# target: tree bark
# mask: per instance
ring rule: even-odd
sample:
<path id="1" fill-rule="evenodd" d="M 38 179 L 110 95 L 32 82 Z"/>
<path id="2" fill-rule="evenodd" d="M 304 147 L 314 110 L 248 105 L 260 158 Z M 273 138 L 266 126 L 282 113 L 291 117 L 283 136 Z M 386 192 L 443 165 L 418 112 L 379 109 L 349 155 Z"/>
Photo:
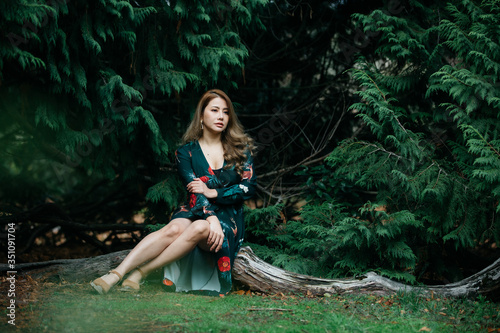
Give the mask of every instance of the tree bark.
<path id="1" fill-rule="evenodd" d="M 413 292 L 425 296 L 438 295 L 442 297 L 473 297 L 482 295 L 494 300 L 500 299 L 500 258 L 481 271 L 459 282 L 436 286 L 411 286 L 396 282 L 372 272 L 357 278 L 335 279 L 325 279 L 289 272 L 271 265 L 258 258 L 249 247 L 243 247 L 237 256 L 233 269 L 233 278 L 253 290 L 265 293 L 289 293 L 320 296 L 351 294 L 365 294 L 390 295 L 399 292 Z M 15 269 L 19 272 L 27 272 L 35 278 L 50 279 L 57 279 L 70 282 L 89 282 L 96 277 L 104 274 L 116 266 L 123 260 L 130 250 L 121 251 L 90 258 L 78 259 L 66 259 L 16 265 Z M 1 264 L 0 271 L 12 270 L 6 264 Z"/>
<path id="2" fill-rule="evenodd" d="M 18 274 L 22 272 L 30 274 L 33 278 L 47 280 L 52 280 L 56 279 L 60 281 L 75 282 L 89 282 L 97 277 L 105 274 L 120 264 L 131 250 L 121 250 L 123 251 L 114 252 L 94 257 L 78 259 L 62 259 L 40 262 L 17 264 L 13 269 L 5 264 L 0 264 L 0 271 L 17 271 Z"/>
<path id="3" fill-rule="evenodd" d="M 273 266 L 258 258 L 249 247 L 245 247 L 239 252 L 233 268 L 233 275 L 235 279 L 247 285 L 250 289 L 268 293 L 292 293 L 317 295 L 366 294 L 389 295 L 399 292 L 414 292 L 426 296 L 434 294 L 443 297 L 474 297 L 480 295 L 496 300 L 500 299 L 500 258 L 492 264 L 481 271 L 461 281 L 444 285 L 432 286 L 412 286 L 390 280 L 375 273 L 371 272 L 357 278 L 335 279 L 325 279 L 293 273 Z"/>

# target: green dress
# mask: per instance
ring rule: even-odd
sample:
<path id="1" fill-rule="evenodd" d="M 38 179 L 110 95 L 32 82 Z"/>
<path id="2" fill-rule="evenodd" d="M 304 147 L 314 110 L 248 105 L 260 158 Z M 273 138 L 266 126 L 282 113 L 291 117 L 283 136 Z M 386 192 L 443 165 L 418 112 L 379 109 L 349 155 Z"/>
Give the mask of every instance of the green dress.
<path id="1" fill-rule="evenodd" d="M 163 283 L 172 290 L 183 291 L 208 295 L 225 295 L 231 290 L 232 282 L 231 271 L 236 255 L 240 248 L 243 241 L 244 229 L 243 202 L 255 195 L 256 177 L 253 171 L 253 163 L 251 155 L 247 152 L 247 160 L 243 166 L 243 171 L 241 177 L 233 168 L 225 168 L 226 162 L 221 170 L 212 170 L 208 163 L 198 142 L 194 141 L 180 147 L 176 152 L 176 162 L 179 174 L 185 186 L 195 178 L 202 180 L 209 188 L 217 190 L 217 199 L 208 199 L 202 194 L 188 194 L 188 201 L 174 212 L 172 219 L 179 218 L 187 218 L 193 221 L 199 219 L 205 219 L 210 216 L 217 216 L 225 236 L 222 247 L 217 253 L 204 251 L 197 247 L 187 255 L 181 259 L 164 267 L 164 278 Z"/>

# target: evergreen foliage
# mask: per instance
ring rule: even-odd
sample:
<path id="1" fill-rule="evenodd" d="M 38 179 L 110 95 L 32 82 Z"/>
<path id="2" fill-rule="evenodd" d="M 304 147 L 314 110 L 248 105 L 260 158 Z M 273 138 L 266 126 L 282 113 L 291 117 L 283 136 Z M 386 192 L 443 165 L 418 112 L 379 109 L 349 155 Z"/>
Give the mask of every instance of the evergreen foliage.
<path id="1" fill-rule="evenodd" d="M 175 174 L 171 167 L 172 155 L 186 126 L 197 99 L 202 91 L 214 86 L 227 90 L 234 89 L 249 52 L 239 36 L 242 31 L 263 29 L 258 13 L 267 1 L 179 1 L 55 0 L 45 1 L 17 0 L 0 3 L 0 30 L 3 37 L 0 41 L 0 99 L 2 123 L 0 129 L 2 145 L 1 189 L 13 189 L 20 185 L 11 183 L 13 175 L 24 177 L 26 182 L 41 185 L 28 202 L 16 191 L 1 193 L 4 204 L 21 202 L 28 207 L 47 198 L 63 204 L 68 197 L 92 184 L 109 184 L 108 193 L 95 201 L 109 200 L 108 195 L 127 197 L 138 202 L 125 209 L 130 213 L 139 207 L 144 195 L 162 210 L 160 215 L 165 216 L 178 202 L 181 190 L 162 185 L 170 173 Z M 122 186 L 120 192 L 115 192 L 118 182 Z"/>
<path id="2" fill-rule="evenodd" d="M 499 242 L 500 174 L 499 5 L 499 0 L 452 0 L 440 3 L 423 0 L 394 1 L 318 1 L 300 2 L 255 0 L 243 1 L 212 1 L 16 0 L 0 3 L 0 133 L 0 196 L 2 212 L 15 213 L 45 202 L 59 202 L 69 216 L 82 222 L 126 220 L 148 200 L 150 221 L 165 223 L 184 193 L 176 178 L 171 157 L 202 90 L 215 86 L 237 95 L 239 117 L 260 146 L 256 165 L 260 188 L 266 197 L 264 208 L 247 211 L 247 242 L 263 258 L 280 267 L 302 273 L 333 277 L 375 270 L 384 275 L 410 282 L 429 280 L 439 275 L 442 282 L 459 279 L 468 273 L 460 270 L 456 259 L 483 242 Z M 304 197 L 308 200 L 297 219 L 294 210 Z"/>
<path id="3" fill-rule="evenodd" d="M 282 211 L 284 206 L 279 204 L 257 209 L 245 209 L 245 216 L 246 231 L 245 244 L 251 246 L 252 250 L 261 258 L 274 265 L 290 271 L 306 274 L 319 273 L 317 269 L 317 262 L 312 258 L 302 255 L 290 246 L 298 241 L 287 231 L 288 227 L 283 227 L 280 222 L 284 219 Z"/>
<path id="4" fill-rule="evenodd" d="M 369 15 L 355 15 L 367 30 L 378 29 L 381 33 L 377 50 L 384 62 L 382 66 L 362 58 L 350 73 L 362 89 L 357 92 L 361 100 L 349 108 L 360 117 L 373 134 L 373 138 L 345 140 L 327 159 L 333 171 L 332 177 L 342 177 L 358 188 L 376 193 L 373 203 L 360 204 L 351 214 L 360 219 L 375 207 L 384 207 L 378 214 L 381 220 L 372 217 L 366 224 L 352 218 L 337 218 L 333 228 L 344 235 L 342 242 L 357 250 L 344 256 L 335 265 L 352 271 L 382 267 L 384 274 L 410 280 L 408 272 L 421 276 L 430 268 L 423 265 L 434 262 L 445 263 L 448 256 L 456 255 L 487 240 L 499 242 L 500 238 L 498 212 L 498 178 L 500 174 L 500 156 L 498 152 L 498 106 L 496 102 L 500 92 L 496 83 L 499 77 L 496 68 L 500 54 L 498 44 L 498 3 L 466 1 L 446 5 L 445 17 L 440 22 L 433 13 L 442 10 L 414 1 L 408 1 L 413 15 L 427 18 L 418 25 L 414 19 L 389 17 L 379 10 Z M 362 241 L 375 244 L 376 248 L 364 247 Z M 453 265 L 450 261 L 443 268 L 453 272 Z M 448 279 L 461 278 L 450 273 Z"/>
<path id="5" fill-rule="evenodd" d="M 449 281 L 461 279 L 469 273 L 460 269 L 459 257 L 472 257 L 470 250 L 486 242 L 492 243 L 500 241 L 499 196 L 500 175 L 499 116 L 499 23 L 499 1 L 452 1 L 442 4 L 409 0 L 400 5 L 405 9 L 396 15 L 382 9 L 366 14 L 354 14 L 353 18 L 368 36 L 378 36 L 376 53 L 359 57 L 352 69 L 346 72 L 357 84 L 358 101 L 351 104 L 350 113 L 357 116 L 365 131 L 340 143 L 328 157 L 326 166 L 306 167 L 297 175 L 309 176 L 310 193 L 309 202 L 301 211 L 302 221 L 287 221 L 285 228 L 275 234 L 281 234 L 278 246 L 269 245 L 274 249 L 281 248 L 290 256 L 297 255 L 318 262 L 318 266 L 306 273 L 319 275 L 338 276 L 375 270 L 384 275 L 409 282 L 436 280 Z"/>

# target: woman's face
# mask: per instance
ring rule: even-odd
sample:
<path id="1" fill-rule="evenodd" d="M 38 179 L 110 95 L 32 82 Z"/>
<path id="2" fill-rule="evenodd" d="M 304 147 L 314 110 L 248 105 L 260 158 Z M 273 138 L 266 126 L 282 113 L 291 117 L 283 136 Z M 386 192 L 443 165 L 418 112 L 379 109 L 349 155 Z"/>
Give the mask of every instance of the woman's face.
<path id="1" fill-rule="evenodd" d="M 220 97 L 216 97 L 210 101 L 203 111 L 202 119 L 203 123 L 203 131 L 209 131 L 215 133 L 222 133 L 226 128 L 228 124 L 229 118 L 229 110 L 226 101 Z"/>

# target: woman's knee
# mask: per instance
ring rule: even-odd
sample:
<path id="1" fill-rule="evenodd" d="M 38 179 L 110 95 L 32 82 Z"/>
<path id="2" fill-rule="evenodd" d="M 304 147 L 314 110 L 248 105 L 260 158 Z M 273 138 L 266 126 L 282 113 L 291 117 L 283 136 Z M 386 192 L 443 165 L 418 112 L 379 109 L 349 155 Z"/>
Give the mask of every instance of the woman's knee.
<path id="1" fill-rule="evenodd" d="M 172 222 L 168 224 L 159 231 L 165 236 L 174 237 L 176 238 L 186 230 L 187 226 L 182 223 L 174 221 L 172 221 Z"/>
<path id="2" fill-rule="evenodd" d="M 207 220 L 196 220 L 191 224 L 190 229 L 191 233 L 196 237 L 200 239 L 204 239 L 208 237 L 210 230 L 210 226 Z"/>

